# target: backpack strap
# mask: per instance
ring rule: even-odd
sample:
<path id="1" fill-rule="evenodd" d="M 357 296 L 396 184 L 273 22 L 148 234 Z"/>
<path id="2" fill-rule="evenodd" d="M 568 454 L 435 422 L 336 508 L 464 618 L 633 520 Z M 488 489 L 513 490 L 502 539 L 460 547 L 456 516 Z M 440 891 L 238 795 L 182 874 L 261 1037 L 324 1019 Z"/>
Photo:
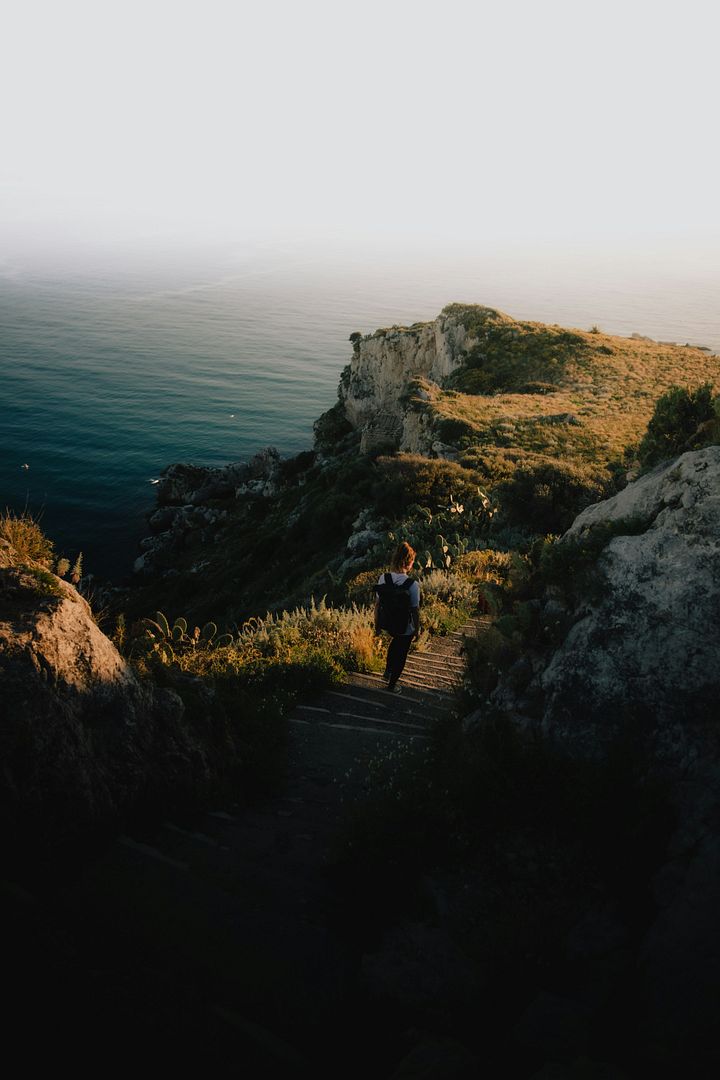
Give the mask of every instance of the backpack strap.
<path id="1" fill-rule="evenodd" d="M 387 571 L 384 575 L 385 583 L 387 586 L 391 586 L 394 584 L 392 578 L 392 574 L 388 572 Z"/>

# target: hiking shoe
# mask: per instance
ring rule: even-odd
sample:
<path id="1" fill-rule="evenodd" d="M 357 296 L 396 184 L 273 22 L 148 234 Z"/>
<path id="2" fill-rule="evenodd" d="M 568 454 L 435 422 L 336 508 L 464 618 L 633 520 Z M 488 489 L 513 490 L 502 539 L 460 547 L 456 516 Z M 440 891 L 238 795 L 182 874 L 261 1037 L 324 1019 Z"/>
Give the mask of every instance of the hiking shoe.
<path id="1" fill-rule="evenodd" d="M 402 694 L 402 690 L 401 686 L 397 685 L 392 686 L 388 686 L 388 692 L 399 695 Z"/>

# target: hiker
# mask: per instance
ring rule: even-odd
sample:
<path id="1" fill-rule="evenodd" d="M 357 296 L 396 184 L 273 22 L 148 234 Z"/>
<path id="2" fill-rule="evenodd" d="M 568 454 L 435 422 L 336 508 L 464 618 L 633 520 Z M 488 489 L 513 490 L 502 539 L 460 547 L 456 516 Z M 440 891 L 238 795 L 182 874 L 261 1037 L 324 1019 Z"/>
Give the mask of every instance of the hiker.
<path id="1" fill-rule="evenodd" d="M 420 590 L 418 582 L 408 577 L 414 563 L 416 552 L 407 542 L 401 542 L 394 554 L 389 572 L 381 575 L 376 586 L 375 617 L 375 633 L 379 634 L 384 629 L 390 634 L 392 639 L 389 645 L 384 676 L 387 680 L 387 689 L 394 693 L 401 693 L 401 688 L 396 685 L 403 671 L 411 642 L 419 636 L 420 627 L 419 620 Z"/>

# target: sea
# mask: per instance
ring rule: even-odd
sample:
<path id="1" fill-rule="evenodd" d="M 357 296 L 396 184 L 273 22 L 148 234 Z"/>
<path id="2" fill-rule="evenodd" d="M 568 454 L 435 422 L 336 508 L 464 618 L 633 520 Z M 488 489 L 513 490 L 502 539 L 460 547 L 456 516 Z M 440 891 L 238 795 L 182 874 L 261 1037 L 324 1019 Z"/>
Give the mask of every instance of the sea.
<path id="1" fill-rule="evenodd" d="M 0 255 L 0 508 L 30 512 L 69 559 L 82 552 L 85 572 L 120 581 L 129 575 L 154 502 L 156 481 L 163 467 L 178 461 L 214 465 L 243 460 L 270 444 L 286 456 L 312 446 L 312 422 L 336 400 L 339 375 L 351 358 L 350 333 L 434 318 L 448 302 L 475 302 L 498 308 L 516 317 L 624 335 L 639 333 L 661 340 L 704 345 L 720 353 L 720 259 L 649 251 L 592 253 L 584 247 L 495 248 L 457 253 L 430 249 L 327 246 L 275 242 L 269 246 L 230 244 L 207 248 L 53 252 L 53 257 Z"/>

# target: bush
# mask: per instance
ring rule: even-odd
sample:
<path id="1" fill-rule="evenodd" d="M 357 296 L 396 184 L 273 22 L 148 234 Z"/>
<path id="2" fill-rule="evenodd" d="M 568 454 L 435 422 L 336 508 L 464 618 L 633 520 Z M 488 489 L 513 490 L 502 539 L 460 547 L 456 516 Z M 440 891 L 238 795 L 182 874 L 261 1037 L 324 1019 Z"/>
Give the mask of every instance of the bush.
<path id="1" fill-rule="evenodd" d="M 385 743 L 370 766 L 369 798 L 349 808 L 341 866 L 347 880 L 349 904 L 376 909 L 377 881 L 383 882 L 383 911 L 407 920 L 409 909 L 422 903 L 424 875 L 436 875 L 440 867 L 452 868 L 446 881 L 462 884 L 464 906 L 475 916 L 464 940 L 475 944 L 482 959 L 493 958 L 500 966 L 494 973 L 516 982 L 519 970 L 546 974 L 546 957 L 557 957 L 561 941 L 600 892 L 632 906 L 646 898 L 647 882 L 662 856 L 674 819 L 663 784 L 649 780 L 642 746 L 630 737 L 617 743 L 602 762 L 566 758 L 549 739 L 523 732 L 506 717 L 488 710 L 465 734 L 454 720 L 437 727 L 433 741 L 420 747 Z"/>
<path id="2" fill-rule="evenodd" d="M 440 420 L 435 427 L 436 436 L 444 443 L 449 444 L 457 444 L 462 438 L 471 438 L 475 433 L 474 427 L 469 423 L 460 419 L 447 417 Z"/>
<path id="3" fill-rule="evenodd" d="M 492 491 L 502 509 L 502 524 L 513 526 L 541 535 L 564 533 L 568 529 L 579 512 L 587 506 L 610 495 L 611 482 L 608 473 L 588 466 L 549 462 L 534 466 L 519 467 L 511 478 L 498 484 Z"/>
<path id="4" fill-rule="evenodd" d="M 404 511 L 415 504 L 430 508 L 433 512 L 448 505 L 451 495 L 461 502 L 476 497 L 479 479 L 476 473 L 453 462 L 425 458 L 419 455 L 404 454 L 391 457 L 382 457 L 377 460 L 380 484 L 375 494 L 375 501 L 378 511 L 394 519 L 401 517 Z"/>
<path id="5" fill-rule="evenodd" d="M 642 466 L 650 466 L 677 455 L 685 450 L 700 426 L 718 419 L 720 398 L 712 398 L 712 384 L 708 382 L 692 390 L 678 386 L 673 386 L 657 400 L 654 412 L 639 446 L 638 457 Z M 719 436 L 715 430 L 715 440 Z"/>
<path id="6" fill-rule="evenodd" d="M 316 450 L 331 454 L 337 451 L 341 443 L 353 430 L 352 426 L 346 418 L 342 402 L 338 401 L 335 405 L 320 416 L 315 422 L 313 426 Z"/>
<path id="7" fill-rule="evenodd" d="M 469 352 L 462 368 L 454 375 L 454 381 L 459 389 L 472 394 L 490 394 L 500 392 L 516 392 L 518 388 L 534 383 L 556 386 L 561 380 L 570 361 L 583 361 L 592 351 L 588 343 L 580 334 L 557 327 L 523 322 L 512 322 L 505 317 L 506 321 L 486 321 L 479 335 L 479 341 Z"/>
<path id="8" fill-rule="evenodd" d="M 36 562 L 48 568 L 52 565 L 54 557 L 54 545 L 43 533 L 37 521 L 27 512 L 16 514 L 6 509 L 4 513 L 0 513 L 0 536 L 11 544 L 19 561 L 27 561 Z"/>

